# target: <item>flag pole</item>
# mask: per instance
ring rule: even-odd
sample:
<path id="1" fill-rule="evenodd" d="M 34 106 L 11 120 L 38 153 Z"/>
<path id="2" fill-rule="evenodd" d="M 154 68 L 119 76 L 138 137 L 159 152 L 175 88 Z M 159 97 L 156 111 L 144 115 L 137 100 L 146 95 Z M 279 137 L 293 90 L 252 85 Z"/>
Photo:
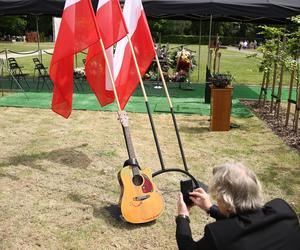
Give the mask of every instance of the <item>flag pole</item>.
<path id="1" fill-rule="evenodd" d="M 116 88 L 115 83 L 111 69 L 107 56 L 105 48 L 102 37 L 101 38 L 101 33 L 100 33 L 98 25 L 96 21 L 96 18 L 93 18 L 94 24 L 96 28 L 97 33 L 99 38 L 101 49 L 102 49 L 105 61 L 105 63 L 106 63 L 109 75 L 112 85 L 114 94 L 117 104 L 118 110 L 121 111 L 121 108 Z M 89 1 L 90 8 L 93 10 L 93 7 L 91 1 Z"/>
<path id="2" fill-rule="evenodd" d="M 169 105 L 175 130 L 179 146 L 183 163 L 184 165 L 185 170 L 188 171 L 188 169 L 184 152 L 181 139 L 178 128 L 175 115 L 173 108 L 173 107 L 169 94 L 167 86 L 165 80 L 157 54 L 156 52 L 155 56 L 156 62 L 157 63 L 160 74 L 165 92 Z"/>
<path id="3" fill-rule="evenodd" d="M 114 94 L 117 104 L 118 110 L 121 111 L 121 108 L 119 100 L 117 93 L 114 79 L 112 73 L 109 62 L 107 57 L 105 48 L 103 42 L 102 38 L 100 38 L 100 43 L 102 51 L 103 51 L 105 62 L 106 63 L 109 74 L 110 79 L 112 84 Z"/>
<path id="4" fill-rule="evenodd" d="M 120 119 L 121 110 L 122 111 L 117 93 L 116 87 L 114 79 L 109 62 L 106 52 L 104 44 L 99 30 L 98 24 L 96 23 L 96 19 L 94 18 L 93 20 L 97 31 L 100 43 L 101 48 L 104 56 L 105 63 L 107 67 L 110 79 L 112 84 L 113 90 L 118 109 L 118 114 Z M 127 152 L 130 160 L 132 152 L 134 154 L 133 148 L 132 147 L 131 151 L 130 153 L 129 144 L 132 145 L 131 138 L 130 136 L 126 136 L 125 129 L 123 125 L 122 123 L 122 125 L 123 133 L 127 150 Z M 127 128 L 127 133 L 129 133 L 129 128 Z M 91 7 L 92 8 L 90 0 L 89 3 Z"/>
<path id="5" fill-rule="evenodd" d="M 153 135 L 155 142 L 159 158 L 161 166 L 162 170 L 163 169 L 164 171 L 165 167 L 161 151 L 155 127 L 152 116 L 148 101 L 148 98 L 145 89 L 144 85 L 139 68 L 134 50 L 131 40 L 128 34 L 127 33 L 127 38 L 130 46 L 134 61 L 137 72 L 142 90 L 147 110 L 148 116 L 149 116 L 150 124 L 152 129 Z"/>
<path id="6" fill-rule="evenodd" d="M 118 109 L 118 114 L 120 118 L 120 112 L 122 111 L 117 93 L 117 92 L 114 79 L 112 73 L 108 58 L 107 57 L 107 56 L 104 44 L 102 39 L 99 34 L 101 48 L 103 52 L 105 61 L 108 71 L 109 75 L 112 85 L 114 94 Z M 134 155 L 133 147 L 132 149 L 129 149 L 129 144 L 132 145 L 131 139 L 130 136 L 126 136 L 125 129 L 123 125 L 122 126 L 123 132 L 126 146 L 129 159 L 131 158 L 132 152 Z M 129 130 L 127 130 L 127 133 L 129 133 Z M 131 153 L 130 151 L 131 150 Z"/>

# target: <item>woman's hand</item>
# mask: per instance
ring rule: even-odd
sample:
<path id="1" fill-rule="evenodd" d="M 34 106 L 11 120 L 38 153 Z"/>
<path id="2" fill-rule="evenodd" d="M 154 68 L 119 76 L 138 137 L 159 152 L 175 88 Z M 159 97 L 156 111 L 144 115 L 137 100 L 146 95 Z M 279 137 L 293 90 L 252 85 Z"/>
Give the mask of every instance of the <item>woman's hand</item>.
<path id="1" fill-rule="evenodd" d="M 178 215 L 184 215 L 189 216 L 189 211 L 183 199 L 183 196 L 181 192 L 178 196 L 177 206 L 178 210 Z"/>
<path id="2" fill-rule="evenodd" d="M 202 209 L 207 212 L 212 205 L 209 195 L 201 188 L 197 188 L 192 192 L 189 193 L 189 197 L 194 203 L 194 204 Z"/>

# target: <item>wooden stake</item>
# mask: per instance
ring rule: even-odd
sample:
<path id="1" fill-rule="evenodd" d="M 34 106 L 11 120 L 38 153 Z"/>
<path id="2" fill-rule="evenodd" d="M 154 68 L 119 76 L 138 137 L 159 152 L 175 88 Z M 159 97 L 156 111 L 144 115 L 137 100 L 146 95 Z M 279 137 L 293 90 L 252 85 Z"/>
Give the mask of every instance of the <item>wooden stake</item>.
<path id="1" fill-rule="evenodd" d="M 278 42 L 276 52 L 276 57 L 274 63 L 274 68 L 273 77 L 272 86 L 271 99 L 270 112 L 271 114 L 273 110 L 274 96 L 275 90 L 275 86 L 277 78 L 277 63 L 279 52 L 279 39 L 278 37 Z"/>
<path id="2" fill-rule="evenodd" d="M 258 104 L 262 103 L 261 102 L 262 97 L 265 90 L 265 86 L 266 76 L 266 71 L 264 71 L 263 76 L 262 85 L 261 86 L 260 93 L 258 101 Z"/>
<path id="3" fill-rule="evenodd" d="M 282 88 L 283 81 L 284 67 L 284 63 L 282 60 L 281 65 L 280 78 L 278 87 L 278 91 L 277 93 L 275 107 L 276 117 L 279 118 L 280 106 L 281 102 Z"/>
<path id="4" fill-rule="evenodd" d="M 270 69 L 268 69 L 267 72 L 266 78 L 266 82 L 264 94 L 263 103 L 263 108 L 265 105 L 266 100 L 267 98 L 267 93 L 270 81 Z"/>
<path id="5" fill-rule="evenodd" d="M 289 87 L 288 102 L 286 116 L 285 126 L 288 126 L 290 111 L 292 100 L 291 101 L 293 87 L 295 72 L 294 68 L 291 73 L 290 85 Z"/>
<path id="6" fill-rule="evenodd" d="M 296 133 L 297 136 L 298 134 L 298 127 L 299 119 L 300 103 L 300 84 L 298 87 L 298 91 L 297 89 L 298 96 L 296 105 L 295 110 L 295 117 L 294 130 Z"/>

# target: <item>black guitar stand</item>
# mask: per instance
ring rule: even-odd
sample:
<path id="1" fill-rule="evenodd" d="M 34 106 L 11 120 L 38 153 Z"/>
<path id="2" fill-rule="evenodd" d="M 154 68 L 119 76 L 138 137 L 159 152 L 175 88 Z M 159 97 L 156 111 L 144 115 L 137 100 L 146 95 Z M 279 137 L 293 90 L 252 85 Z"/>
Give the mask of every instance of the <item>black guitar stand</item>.
<path id="1" fill-rule="evenodd" d="M 161 170 L 157 171 L 152 174 L 152 177 L 154 177 L 161 174 L 169 172 L 179 172 L 184 174 L 191 178 L 196 188 L 199 188 L 199 184 L 198 182 L 193 175 L 189 173 L 188 169 L 184 152 L 182 144 L 181 139 L 178 128 L 173 108 L 170 108 L 171 113 L 174 126 L 177 138 L 180 151 L 183 163 L 184 169 L 176 168 L 165 168 L 164 164 L 161 164 Z M 160 150 L 160 146 L 159 148 L 157 137 L 155 141 L 157 149 L 159 152 Z M 161 162 L 163 162 L 161 151 L 159 154 Z"/>
<path id="2" fill-rule="evenodd" d="M 153 178 L 158 175 L 169 172 L 179 172 L 184 174 L 188 176 L 193 182 L 196 188 L 199 188 L 199 184 L 195 177 L 191 174 L 189 173 L 187 165 L 183 148 L 178 128 L 174 112 L 172 108 L 170 109 L 171 111 L 173 121 L 176 133 L 180 151 L 181 155 L 183 161 L 184 169 L 176 168 L 166 168 L 164 164 L 163 158 L 159 144 L 159 143 L 153 121 L 149 106 L 147 101 L 146 105 L 148 113 L 150 120 L 152 130 L 154 137 L 154 139 L 158 154 L 161 166 L 161 170 L 154 172 L 152 175 Z M 125 136 L 125 131 L 123 126 L 122 126 L 125 142 L 129 158 L 124 162 L 123 167 L 129 166 L 129 165 L 133 166 L 137 166 L 140 170 L 140 167 L 136 158 L 131 158 L 130 155 L 128 143 L 129 138 Z"/>
<path id="3" fill-rule="evenodd" d="M 161 173 L 172 172 L 179 172 L 184 174 L 191 178 L 191 179 L 193 182 L 195 186 L 195 188 L 199 188 L 200 187 L 199 183 L 192 174 L 191 175 L 188 171 L 178 168 L 167 168 L 169 169 L 164 169 L 157 171 L 154 173 L 152 175 L 153 178 L 158 175 L 163 174 Z"/>
<path id="4" fill-rule="evenodd" d="M 145 98 L 145 102 L 149 119 L 154 139 L 159 159 L 161 167 L 161 170 L 158 171 L 152 174 L 153 178 L 154 177 L 160 174 L 168 172 L 180 172 L 188 176 L 192 179 L 197 189 L 199 187 L 199 185 L 195 178 L 189 173 L 183 148 L 178 128 L 172 103 L 169 95 L 168 90 L 162 71 L 157 54 L 155 55 L 157 64 L 161 77 L 166 96 L 169 103 L 170 110 L 172 117 L 173 124 L 175 129 L 177 139 L 181 155 L 182 160 L 183 162 L 184 170 L 179 168 L 170 168 L 166 169 L 165 166 L 163 159 L 162 154 L 157 136 L 156 130 L 154 124 L 151 112 L 144 87 L 144 86 L 141 80 L 141 84 L 143 91 L 143 93 Z"/>

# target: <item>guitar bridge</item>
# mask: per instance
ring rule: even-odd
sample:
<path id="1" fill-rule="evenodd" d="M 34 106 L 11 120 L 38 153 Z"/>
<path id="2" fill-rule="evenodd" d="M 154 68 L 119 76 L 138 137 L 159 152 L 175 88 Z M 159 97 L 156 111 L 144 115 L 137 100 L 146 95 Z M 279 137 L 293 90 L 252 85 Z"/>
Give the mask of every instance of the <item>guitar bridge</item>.
<path id="1" fill-rule="evenodd" d="M 147 199 L 151 196 L 149 195 L 145 195 L 141 196 L 137 196 L 132 199 L 135 201 L 142 201 Z"/>

